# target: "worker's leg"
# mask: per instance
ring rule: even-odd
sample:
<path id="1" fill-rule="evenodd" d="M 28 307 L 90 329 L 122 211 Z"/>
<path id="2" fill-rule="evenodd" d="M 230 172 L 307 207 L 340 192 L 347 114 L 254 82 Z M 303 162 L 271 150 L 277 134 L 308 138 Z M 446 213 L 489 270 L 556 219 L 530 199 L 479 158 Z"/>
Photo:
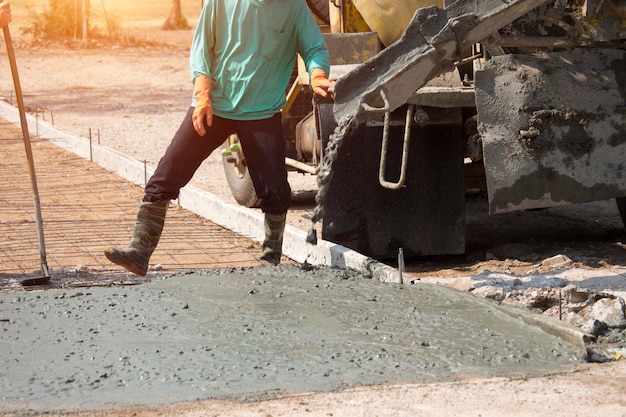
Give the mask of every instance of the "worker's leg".
<path id="1" fill-rule="evenodd" d="M 193 107 L 188 112 L 166 151 L 164 155 L 160 160 L 154 173 L 146 185 L 144 200 L 151 202 L 176 199 L 181 188 L 189 182 L 201 164 L 216 148 L 222 144 L 233 131 L 234 126 L 232 121 L 214 116 L 212 127 L 205 126 L 207 133 L 203 136 L 199 136 L 192 126 Z"/>
<path id="2" fill-rule="evenodd" d="M 257 196 L 261 199 L 261 208 L 265 215 L 265 238 L 263 243 L 261 259 L 273 264 L 280 263 L 282 252 L 282 245 L 287 211 L 291 203 L 291 191 L 287 178 L 287 173 L 285 163 L 285 147 L 280 113 L 271 118 L 265 120 L 237 122 L 237 133 L 240 140 Z"/>
<path id="3" fill-rule="evenodd" d="M 104 251 L 106 257 L 112 262 L 125 268 L 131 272 L 142 276 L 146 275 L 148 269 L 150 257 L 157 245 L 161 235 L 167 210 L 169 204 L 169 200 L 165 200 L 160 202 L 141 202 L 139 208 L 135 225 L 130 243 L 127 249 L 121 250 L 114 248 L 110 248 Z"/>
<path id="4" fill-rule="evenodd" d="M 166 152 L 160 161 L 154 174 L 146 185 L 144 198 L 140 205 L 135 226 L 129 247 L 123 250 L 112 248 L 105 250 L 105 256 L 112 262 L 123 267 L 136 274 L 144 276 L 147 272 L 150 258 L 159 241 L 163 228 L 168 205 L 170 200 L 178 197 L 180 188 L 186 185 L 202 162 L 222 143 L 228 135 L 228 130 L 231 123 L 227 120 L 214 117 L 212 127 L 207 129 L 207 134 L 203 137 L 199 136 L 193 128 L 191 119 L 193 107 L 187 114 Z"/>

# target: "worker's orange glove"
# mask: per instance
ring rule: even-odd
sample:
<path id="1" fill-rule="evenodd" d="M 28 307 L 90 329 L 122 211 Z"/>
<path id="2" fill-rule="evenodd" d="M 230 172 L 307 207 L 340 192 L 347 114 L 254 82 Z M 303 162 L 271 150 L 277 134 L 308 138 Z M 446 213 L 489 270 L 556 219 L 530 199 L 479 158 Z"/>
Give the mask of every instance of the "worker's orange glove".
<path id="1" fill-rule="evenodd" d="M 204 136 L 206 134 L 206 130 L 204 124 L 205 119 L 208 126 L 212 125 L 213 112 L 211 104 L 210 96 L 213 80 L 205 75 L 198 75 L 194 81 L 194 85 L 195 107 L 192 118 L 194 129 L 200 136 Z"/>
<path id="2" fill-rule="evenodd" d="M 325 98 L 329 96 L 333 97 L 333 93 L 329 93 L 329 89 L 334 86 L 335 82 L 328 79 L 326 72 L 320 68 L 316 68 L 311 72 L 310 79 L 310 83 L 314 93 L 320 96 Z"/>

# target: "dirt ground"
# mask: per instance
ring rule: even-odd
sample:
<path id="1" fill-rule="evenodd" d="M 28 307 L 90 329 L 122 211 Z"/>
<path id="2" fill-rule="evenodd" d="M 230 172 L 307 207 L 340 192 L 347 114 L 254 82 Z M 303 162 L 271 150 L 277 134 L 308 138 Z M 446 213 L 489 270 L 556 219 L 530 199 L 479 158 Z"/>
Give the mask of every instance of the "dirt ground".
<path id="1" fill-rule="evenodd" d="M 489 417 L 512 416 L 581 416 L 600 415 L 608 417 L 620 417 L 626 415 L 625 389 L 626 377 L 623 364 L 614 363 L 600 366 L 585 366 L 573 373 L 535 378 L 512 379 L 508 378 L 472 379 L 451 382 L 370 387 L 363 387 L 334 393 L 294 393 L 282 396 L 252 399 L 244 401 L 230 399 L 199 401 L 174 404 L 163 407 L 131 407 L 120 410 L 87 411 L 68 414 L 46 413 L 48 417 L 74 416 L 79 417 L 107 417 L 122 416 L 145 417 L 207 417 L 212 416 L 247 417 L 288 417 L 299 416 L 322 417 L 361 417 L 384 416 L 410 417 L 425 416 L 462 416 Z M 9 417 L 16 415 L 3 415 Z"/>
<path id="2" fill-rule="evenodd" d="M 75 50 L 57 47 L 29 47 L 14 35 L 19 72 L 26 104 L 33 113 L 72 134 L 87 137 L 150 164 L 156 164 L 188 107 L 191 87 L 187 67 L 191 31 L 165 32 L 154 30 L 144 35 L 167 44 L 160 47 L 102 48 Z M 164 416 L 373 416 L 463 415 L 484 416 L 516 415 L 521 416 L 549 415 L 553 416 L 598 415 L 609 417 L 626 415 L 626 361 L 609 363 L 580 365 L 575 372 L 536 378 L 499 378 L 458 380 L 454 382 L 361 388 L 331 393 L 296 393 L 252 400 L 211 400 L 171 405 L 159 408 L 141 407 L 118 410 L 88 410 L 74 414 L 86 417 L 130 415 L 141 417 Z M 483 216 L 486 204 L 483 198 L 476 196 L 468 200 L 468 231 L 468 252 L 462 257 L 441 257 L 411 262 L 409 271 L 417 278 L 452 278 L 488 270 L 524 274 L 530 271 L 545 272 L 551 269 L 540 261 L 562 253 L 574 261 L 568 266 L 586 269 L 608 269 L 626 265 L 625 234 L 613 202 L 583 205 L 573 210 L 563 209 L 505 215 L 486 220 Z M 309 227 L 310 197 L 316 185 L 313 177 L 293 174 L 291 180 L 297 199 L 289 218 L 290 224 L 305 229 Z M 230 193 L 225 185 L 219 155 L 213 155 L 198 173 L 192 182 L 232 202 Z M 13 91 L 6 53 L 0 59 L 0 94 L 8 101 L 13 102 Z"/>

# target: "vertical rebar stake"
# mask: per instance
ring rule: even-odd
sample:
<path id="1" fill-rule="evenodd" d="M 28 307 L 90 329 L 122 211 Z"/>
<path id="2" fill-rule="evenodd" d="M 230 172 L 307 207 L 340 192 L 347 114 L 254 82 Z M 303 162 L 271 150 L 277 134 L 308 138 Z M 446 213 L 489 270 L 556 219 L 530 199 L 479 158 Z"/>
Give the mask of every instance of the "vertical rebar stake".
<path id="1" fill-rule="evenodd" d="M 92 141 L 92 131 L 90 127 L 89 130 L 89 148 L 90 158 L 90 162 L 93 162 L 93 158 Z"/>
<path id="2" fill-rule="evenodd" d="M 405 269 L 404 257 L 403 252 L 403 248 L 399 248 L 398 257 L 398 264 L 399 278 L 401 285 L 403 282 L 403 273 Z"/>
<path id="3" fill-rule="evenodd" d="M 563 291 L 559 290 L 558 297 L 559 315 L 559 320 L 562 320 L 562 292 Z"/>
<path id="4" fill-rule="evenodd" d="M 144 188 L 147 184 L 147 160 L 143 160 L 144 174 Z"/>

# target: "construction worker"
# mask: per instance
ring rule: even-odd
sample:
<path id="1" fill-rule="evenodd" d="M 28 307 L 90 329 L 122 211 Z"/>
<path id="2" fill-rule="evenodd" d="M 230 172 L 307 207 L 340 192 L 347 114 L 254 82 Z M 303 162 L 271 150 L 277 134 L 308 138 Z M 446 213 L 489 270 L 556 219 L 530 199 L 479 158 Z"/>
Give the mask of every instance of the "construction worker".
<path id="1" fill-rule="evenodd" d="M 0 2 L 0 28 L 3 28 L 7 26 L 12 20 L 10 5 L 8 1 L 3 1 L 5 2 Z"/>
<path id="2" fill-rule="evenodd" d="M 111 261 L 138 275 L 145 275 L 148 269 L 149 259 L 160 238 L 169 201 L 178 197 L 180 189 L 188 183 L 202 162 L 233 133 L 237 134 L 246 157 L 249 171 L 264 214 L 265 236 L 260 260 L 272 264 L 280 263 L 287 210 L 291 202 L 291 191 L 284 162 L 285 152 L 280 110 L 285 106 L 287 88 L 294 66 L 297 52 L 303 59 L 310 77 L 310 84 L 315 94 L 326 97 L 333 82 L 327 78 L 330 68 L 328 51 L 319 28 L 304 0 L 206 0 L 197 24 L 190 53 L 190 71 L 194 86 L 192 105 L 146 186 L 129 247 L 124 250 L 112 248 L 106 250 L 105 255 Z"/>

